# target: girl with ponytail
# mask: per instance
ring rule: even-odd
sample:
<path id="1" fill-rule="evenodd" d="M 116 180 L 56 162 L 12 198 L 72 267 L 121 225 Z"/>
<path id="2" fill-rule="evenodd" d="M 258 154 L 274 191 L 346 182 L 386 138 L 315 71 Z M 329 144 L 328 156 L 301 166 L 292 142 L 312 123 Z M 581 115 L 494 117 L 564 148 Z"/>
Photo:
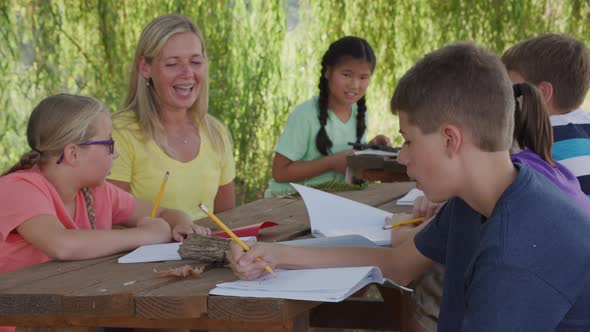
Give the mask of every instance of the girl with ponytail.
<path id="1" fill-rule="evenodd" d="M 366 143 L 366 103 L 365 94 L 376 65 L 376 59 L 372 49 L 366 40 L 348 35 L 332 43 L 322 58 L 319 85 L 319 95 L 312 98 L 297 106 L 290 114 L 285 128 L 275 149 L 272 171 L 273 178 L 269 183 L 269 189 L 265 192 L 266 197 L 286 195 L 294 191 L 288 182 L 297 182 L 307 185 L 312 185 L 336 181 L 343 181 L 346 168 L 346 156 L 351 153 L 349 142 Z M 369 143 L 390 145 L 389 138 L 379 134 Z"/>
<path id="2" fill-rule="evenodd" d="M 181 242 L 188 233 L 209 234 L 209 230 L 193 224 L 192 219 L 184 212 L 159 207 L 155 218 L 150 218 L 152 203 L 136 199 L 132 195 L 105 181 L 118 154 L 111 136 L 112 128 L 109 112 L 102 104 L 93 98 L 74 95 L 61 94 L 45 98 L 31 113 L 27 129 L 27 140 L 31 150 L 23 155 L 19 162 L 0 176 L 0 273 L 22 268 L 52 260 L 77 260 L 95 258 L 133 249 L 142 245 L 168 242 L 174 239 Z M 121 224 L 128 228 L 113 230 L 113 224 Z"/>

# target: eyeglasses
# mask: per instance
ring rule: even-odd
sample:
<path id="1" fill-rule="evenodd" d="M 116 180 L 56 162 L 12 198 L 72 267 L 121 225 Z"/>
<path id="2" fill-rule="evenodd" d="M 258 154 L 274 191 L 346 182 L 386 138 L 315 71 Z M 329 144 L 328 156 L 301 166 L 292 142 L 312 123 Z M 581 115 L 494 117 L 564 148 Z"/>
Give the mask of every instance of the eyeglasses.
<path id="1" fill-rule="evenodd" d="M 114 147 L 115 141 L 112 139 L 108 140 L 94 141 L 89 141 L 76 144 L 79 145 L 103 145 L 107 146 L 109 153 L 112 154 L 114 153 Z M 64 156 L 63 152 L 60 157 L 57 161 L 56 164 L 60 164 L 63 160 Z"/>

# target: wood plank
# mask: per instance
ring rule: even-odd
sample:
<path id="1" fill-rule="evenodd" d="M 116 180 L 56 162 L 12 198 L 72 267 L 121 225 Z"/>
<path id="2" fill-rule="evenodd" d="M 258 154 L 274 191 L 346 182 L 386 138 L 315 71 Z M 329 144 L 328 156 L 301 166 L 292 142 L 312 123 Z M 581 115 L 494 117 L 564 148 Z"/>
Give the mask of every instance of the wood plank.
<path id="1" fill-rule="evenodd" d="M 403 309 L 402 301 L 403 295 L 399 289 L 390 287 L 376 286 L 381 294 L 382 299 L 351 297 L 339 303 L 323 303 L 319 306 L 311 310 L 310 317 L 310 326 L 314 327 L 358 329 L 395 330 L 400 328 L 404 319 L 402 315 Z"/>
<path id="2" fill-rule="evenodd" d="M 95 332 L 97 328 L 81 327 L 59 327 L 55 328 L 43 327 L 17 327 L 16 331 L 14 332 Z"/>
<path id="3" fill-rule="evenodd" d="M 195 279 L 189 278 L 183 279 L 179 279 L 175 282 L 169 283 L 160 287 L 144 291 L 136 295 L 136 316 L 140 318 L 143 317 L 153 319 L 169 319 L 205 317 L 207 314 L 207 300 L 209 291 L 217 284 L 222 282 L 233 281 L 237 279 L 229 269 L 225 268 L 214 268 L 203 273 L 201 279 Z"/>
<path id="4" fill-rule="evenodd" d="M 154 329 L 175 328 L 179 328 L 195 330 L 226 331 L 307 331 L 307 328 L 301 329 L 297 326 L 307 324 L 308 319 L 304 319 L 300 322 L 301 316 L 285 321 L 236 321 L 214 320 L 208 318 L 176 319 L 169 320 L 161 319 L 139 319 L 131 317 L 113 317 L 76 318 L 27 316 L 17 317 L 4 317 L 0 316 L 0 325 L 5 326 L 46 327 L 92 327 L 96 326 L 107 327 L 156 328 Z"/>
<path id="5" fill-rule="evenodd" d="M 0 273 L 0 291 L 20 285 L 26 285 L 35 281 L 42 280 L 65 273 L 86 268 L 86 267 L 98 264 L 111 260 L 115 257 L 121 256 L 122 254 L 121 254 L 94 259 L 78 261 L 70 261 L 66 262 L 62 261 L 55 261 L 43 264 L 39 264 L 34 266 L 28 267 L 24 273 L 23 270 L 18 270 Z"/>
<path id="6" fill-rule="evenodd" d="M 115 259 L 97 264 L 91 265 L 43 280 L 38 280 L 26 285 L 13 287 L 5 290 L 0 294 L 0 315 L 20 315 L 34 313 L 40 315 L 70 316 L 74 317 L 85 316 L 132 316 L 135 312 L 133 297 L 135 293 L 159 287 L 175 280 L 159 277 L 153 272 L 154 268 L 162 269 L 184 265 L 193 261 L 178 261 L 154 263 L 118 264 Z"/>
<path id="7" fill-rule="evenodd" d="M 310 301 L 301 301 L 281 299 L 259 298 L 248 298 L 221 296 L 209 296 L 208 306 L 209 314 L 209 318 L 217 320 L 246 321 L 286 321 L 301 314 L 314 307 L 318 306 L 322 302 Z"/>

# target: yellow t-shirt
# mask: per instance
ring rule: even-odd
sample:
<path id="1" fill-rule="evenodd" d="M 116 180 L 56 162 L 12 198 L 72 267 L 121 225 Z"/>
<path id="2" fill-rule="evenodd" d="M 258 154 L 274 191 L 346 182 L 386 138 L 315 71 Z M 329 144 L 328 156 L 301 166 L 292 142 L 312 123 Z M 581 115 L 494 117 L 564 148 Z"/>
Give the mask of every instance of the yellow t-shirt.
<path id="1" fill-rule="evenodd" d="M 220 186 L 230 183 L 235 178 L 235 164 L 232 152 L 231 137 L 226 127 L 219 121 L 211 117 L 212 126 L 220 132 L 225 146 L 225 156 L 216 151 L 209 137 L 204 123 L 199 126 L 201 141 L 200 151 L 196 158 L 185 163 L 172 159 L 151 139 L 143 142 L 143 136 L 134 114 L 130 112 L 124 116 L 114 117 L 113 122 L 113 138 L 120 157 L 115 160 L 109 179 L 130 183 L 131 192 L 135 197 L 149 201 L 154 203 L 166 171 L 170 172 L 167 184 L 160 203 L 164 207 L 183 210 L 195 219 L 199 219 L 207 216 L 197 207 L 200 202 L 210 208 L 214 209 L 214 199 Z"/>

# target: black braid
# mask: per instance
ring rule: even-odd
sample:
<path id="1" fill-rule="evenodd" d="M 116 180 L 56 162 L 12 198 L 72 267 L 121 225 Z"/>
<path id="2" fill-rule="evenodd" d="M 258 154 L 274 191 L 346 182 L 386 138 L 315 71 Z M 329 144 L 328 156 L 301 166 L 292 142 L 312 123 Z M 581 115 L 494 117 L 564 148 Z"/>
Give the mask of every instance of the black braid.
<path id="1" fill-rule="evenodd" d="M 316 146 L 319 152 L 324 155 L 328 155 L 333 144 L 329 137 L 325 128 L 329 116 L 328 109 L 328 95 L 329 97 L 328 80 L 324 77 L 326 69 L 325 66 L 322 66 L 322 74 L 320 78 L 320 82 L 318 86 L 320 91 L 318 101 L 318 107 L 319 113 L 318 117 L 321 127 L 317 134 L 316 139 Z"/>
<path id="2" fill-rule="evenodd" d="M 360 143 L 366 129 L 366 124 L 365 119 L 367 107 L 366 109 L 366 100 L 364 95 L 357 103 L 356 129 L 357 133 L 357 143 Z"/>

